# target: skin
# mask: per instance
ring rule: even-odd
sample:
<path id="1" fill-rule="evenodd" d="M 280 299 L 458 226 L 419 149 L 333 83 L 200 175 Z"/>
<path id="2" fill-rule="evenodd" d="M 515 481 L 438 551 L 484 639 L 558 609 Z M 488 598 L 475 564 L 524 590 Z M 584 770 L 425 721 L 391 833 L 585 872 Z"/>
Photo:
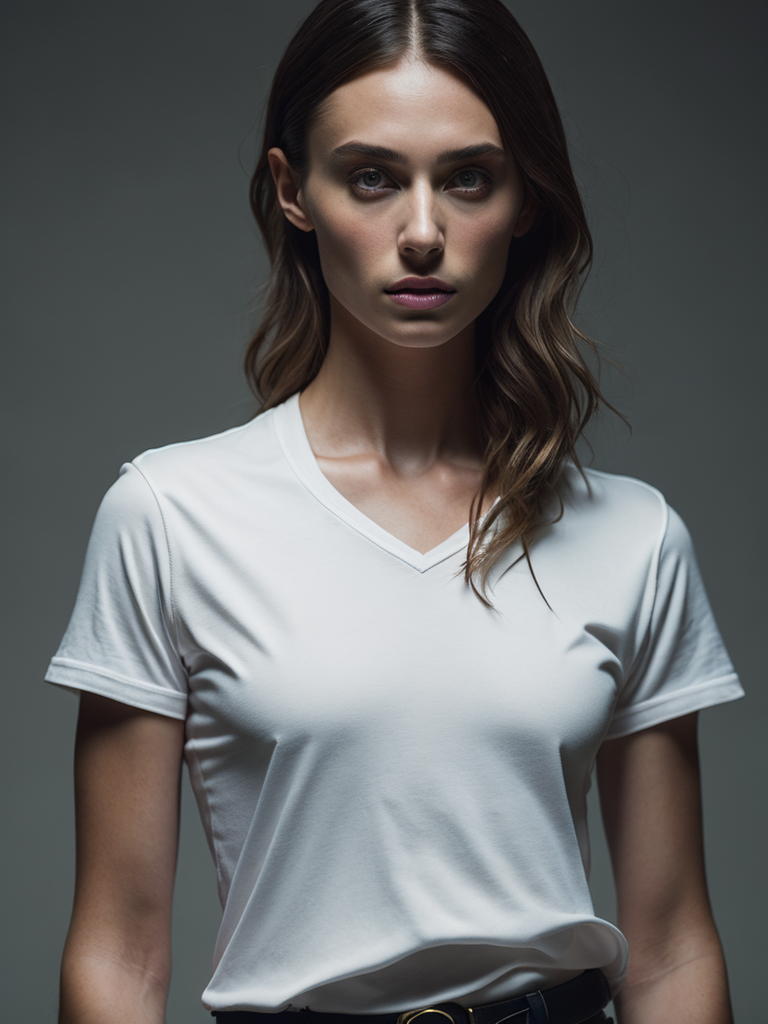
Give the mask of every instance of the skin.
<path id="1" fill-rule="evenodd" d="M 612 863 L 617 900 L 617 924 L 630 944 L 630 962 L 625 984 L 615 1000 L 618 1024 L 732 1024 L 726 966 L 708 898 L 704 859 L 697 731 L 698 714 L 694 712 L 621 738 L 603 742 L 595 760 L 602 815 Z"/>
<path id="2" fill-rule="evenodd" d="M 340 87 L 330 96 L 309 139 L 310 169 L 303 183 L 294 175 L 282 150 L 273 147 L 268 155 L 280 202 L 287 218 L 300 230 L 316 232 L 322 269 L 330 294 L 330 344 L 320 372 L 300 396 L 300 407 L 310 444 L 322 470 L 338 490 L 370 518 L 421 552 L 431 549 L 467 522 L 470 501 L 480 482 L 482 447 L 471 384 L 473 376 L 474 321 L 497 293 L 502 282 L 511 239 L 526 233 L 537 210 L 512 154 L 505 150 L 495 119 L 483 101 L 456 76 L 408 58 L 394 68 L 368 73 Z M 395 304 L 383 290 L 411 275 L 439 277 L 458 290 L 449 303 L 434 310 L 410 310 Z M 333 150 L 356 141 L 381 146 L 403 153 L 404 164 L 357 154 L 336 157 Z M 490 142 L 501 152 L 439 164 L 442 151 Z"/>
<path id="3" fill-rule="evenodd" d="M 461 526 L 479 479 L 481 447 L 470 388 L 475 319 L 497 292 L 510 240 L 528 230 L 536 213 L 511 154 L 473 159 L 470 165 L 493 173 L 494 187 L 479 199 L 457 192 L 457 173 L 468 165 L 438 165 L 436 156 L 445 149 L 501 140 L 491 113 L 469 88 L 450 74 L 407 60 L 398 67 L 361 77 L 334 92 L 310 141 L 310 171 L 304 183 L 297 182 L 280 149 L 270 150 L 270 163 L 285 216 L 304 231 L 315 231 L 331 299 L 331 337 L 326 361 L 299 401 L 307 433 L 323 473 L 362 511 L 418 550 L 428 550 Z M 171 969 L 171 910 L 176 864 L 184 723 L 86 692 L 81 695 L 75 755 L 77 870 L 73 914 L 63 954 L 59 1024 L 163 1024 Z M 602 744 L 597 757 L 597 779 L 616 885 L 618 923 L 632 950 L 627 982 L 616 1001 L 618 1024 L 732 1024 L 725 965 L 708 900 L 704 864 L 695 713 Z M 433 274 L 458 287 L 449 304 L 429 312 L 404 310 L 387 298 L 382 289 L 408 275 Z M 408 158 L 403 165 L 356 157 L 333 160 L 332 149 L 353 139 L 395 148 Z M 386 176 L 386 187 L 373 198 L 355 194 L 348 180 L 351 171 L 373 166 Z"/>

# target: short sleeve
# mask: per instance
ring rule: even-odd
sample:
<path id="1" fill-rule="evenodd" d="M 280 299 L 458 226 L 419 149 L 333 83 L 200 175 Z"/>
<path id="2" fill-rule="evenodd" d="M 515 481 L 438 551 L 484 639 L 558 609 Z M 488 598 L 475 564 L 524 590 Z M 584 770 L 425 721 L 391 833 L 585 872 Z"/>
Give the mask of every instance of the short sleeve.
<path id="1" fill-rule="evenodd" d="M 75 603 L 66 631 L 43 679 L 73 692 L 90 691 L 139 708 L 182 720 L 186 717 L 188 678 L 175 642 L 171 592 L 171 562 L 162 514 L 148 481 L 134 463 L 123 463 L 117 478 L 101 500 L 90 534 Z"/>
<path id="2" fill-rule="evenodd" d="M 665 523 L 661 543 L 657 550 L 651 577 L 653 592 L 650 615 L 635 658 L 626 675 L 606 738 L 616 738 L 704 708 L 743 697 L 744 691 L 723 643 L 703 583 L 689 532 L 679 515 L 665 504 Z"/>

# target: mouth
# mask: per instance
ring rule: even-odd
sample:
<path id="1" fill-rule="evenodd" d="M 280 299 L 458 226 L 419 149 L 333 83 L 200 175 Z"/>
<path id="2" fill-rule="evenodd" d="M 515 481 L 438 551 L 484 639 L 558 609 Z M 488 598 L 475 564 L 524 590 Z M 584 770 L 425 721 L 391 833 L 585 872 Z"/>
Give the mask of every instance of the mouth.
<path id="1" fill-rule="evenodd" d="M 448 284 L 437 277 L 423 277 L 414 276 L 403 278 L 392 287 L 384 290 L 395 303 L 413 309 L 430 309 L 445 304 L 457 291 Z"/>
<path id="2" fill-rule="evenodd" d="M 444 288 L 433 288 L 409 288 L 385 289 L 386 293 L 391 295 L 400 294 L 420 295 L 421 294 L 454 294 L 455 290 Z"/>
<path id="3" fill-rule="evenodd" d="M 387 290 L 387 293 L 396 304 L 413 309 L 431 309 L 443 305 L 452 298 L 455 292 L 436 288 L 424 289 L 410 289 Z"/>
<path id="4" fill-rule="evenodd" d="M 453 294 L 457 290 L 446 282 L 436 277 L 430 276 L 409 276 L 401 279 L 392 286 L 384 290 L 389 294 L 395 294 L 406 293 L 410 294 L 427 293 L 431 294 L 440 293 Z"/>

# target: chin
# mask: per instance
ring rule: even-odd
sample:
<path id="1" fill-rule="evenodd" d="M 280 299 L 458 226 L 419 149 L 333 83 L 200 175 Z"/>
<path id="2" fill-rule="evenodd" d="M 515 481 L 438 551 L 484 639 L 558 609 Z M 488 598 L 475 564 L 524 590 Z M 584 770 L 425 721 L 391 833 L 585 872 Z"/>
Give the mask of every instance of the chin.
<path id="1" fill-rule="evenodd" d="M 444 325 L 432 324 L 433 330 L 424 331 L 416 329 L 411 331 L 397 332 L 388 331 L 382 332 L 382 336 L 393 343 L 405 348 L 435 348 L 447 343 L 460 332 L 456 329 L 451 329 Z"/>

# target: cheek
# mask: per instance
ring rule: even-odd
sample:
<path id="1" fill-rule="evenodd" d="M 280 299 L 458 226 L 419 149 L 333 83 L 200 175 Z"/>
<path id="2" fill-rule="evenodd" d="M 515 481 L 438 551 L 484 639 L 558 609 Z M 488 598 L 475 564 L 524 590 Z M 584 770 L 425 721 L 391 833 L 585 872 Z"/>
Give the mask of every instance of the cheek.
<path id="1" fill-rule="evenodd" d="M 360 284 L 366 280 L 371 280 L 386 262 L 388 239 L 386 224 L 377 222 L 376 218 L 362 218 L 338 204 L 334 207 L 332 216 L 325 216 L 322 209 L 312 212 L 323 276 L 331 293 L 341 300 L 359 293 Z"/>
<path id="2" fill-rule="evenodd" d="M 483 293 L 491 291 L 491 297 L 496 293 L 503 279 L 514 225 L 507 212 L 497 214 L 489 213 L 469 218 L 454 230 L 454 250 L 465 268 L 472 276 Z"/>

